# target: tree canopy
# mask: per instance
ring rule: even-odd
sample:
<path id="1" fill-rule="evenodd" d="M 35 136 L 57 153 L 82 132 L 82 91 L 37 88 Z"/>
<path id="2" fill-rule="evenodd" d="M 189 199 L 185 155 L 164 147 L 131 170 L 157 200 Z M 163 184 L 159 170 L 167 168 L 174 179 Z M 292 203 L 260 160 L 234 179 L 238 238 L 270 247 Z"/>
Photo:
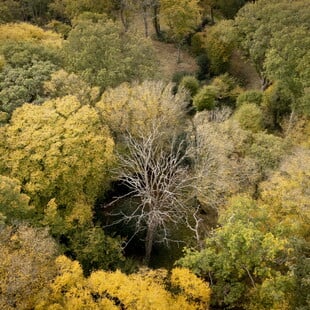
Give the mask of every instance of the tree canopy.
<path id="1" fill-rule="evenodd" d="M 58 205 L 71 205 L 74 211 L 74 203 L 91 205 L 101 189 L 107 185 L 108 179 L 107 167 L 113 162 L 113 153 L 114 143 L 106 126 L 101 123 L 99 116 L 94 108 L 86 105 L 82 106 L 75 97 L 68 96 L 61 99 L 57 99 L 45 102 L 42 106 L 37 106 L 25 104 L 14 112 L 10 124 L 6 126 L 4 146 L 5 150 L 2 155 L 1 169 L 8 172 L 22 182 L 24 191 L 29 195 L 35 204 L 42 207 L 52 198 L 56 198 Z M 84 221 L 77 214 L 77 221 Z"/>
<path id="2" fill-rule="evenodd" d="M 142 80 L 154 77 L 156 62 L 152 48 L 147 40 L 136 35 L 123 34 L 120 25 L 109 19 L 102 17 L 96 22 L 86 19 L 80 19 L 69 34 L 68 38 L 64 45 L 63 51 L 65 59 L 65 66 L 69 72 L 74 72 L 78 74 L 87 82 L 94 86 L 99 86 L 103 91 L 108 87 L 114 87 L 126 81 Z"/>
<path id="3" fill-rule="evenodd" d="M 0 309 L 48 310 L 115 309 L 168 309 L 297 310 L 310 309 L 310 238 L 310 151 L 309 91 L 310 72 L 309 5 L 305 0 L 9 0 L 1 0 L 0 8 Z"/>

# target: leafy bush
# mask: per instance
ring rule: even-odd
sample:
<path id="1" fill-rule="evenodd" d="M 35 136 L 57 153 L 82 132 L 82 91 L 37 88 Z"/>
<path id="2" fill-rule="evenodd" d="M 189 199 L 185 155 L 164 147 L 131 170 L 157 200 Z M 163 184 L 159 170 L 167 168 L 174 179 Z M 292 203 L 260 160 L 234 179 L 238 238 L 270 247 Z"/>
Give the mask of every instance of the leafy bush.
<path id="1" fill-rule="evenodd" d="M 191 49 L 192 53 L 193 53 L 198 56 L 204 53 L 205 51 L 204 42 L 206 34 L 205 32 L 199 32 L 195 34 L 194 34 L 191 39 Z"/>
<path id="2" fill-rule="evenodd" d="M 234 115 L 234 117 L 239 123 L 242 129 L 249 130 L 253 132 L 258 132 L 262 130 L 263 128 L 263 114 L 260 108 L 256 105 L 253 103 L 247 103 L 240 106 Z"/>
<path id="3" fill-rule="evenodd" d="M 216 99 L 217 93 L 218 91 L 216 87 L 212 86 L 205 86 L 194 96 L 193 100 L 193 104 L 195 107 L 197 111 L 208 110 L 212 110 L 216 105 Z"/>
<path id="4" fill-rule="evenodd" d="M 179 72 L 175 72 L 172 77 L 172 82 L 175 84 L 172 91 L 173 91 L 174 94 L 176 94 L 180 83 L 183 78 L 187 76 L 190 76 L 190 73 L 186 71 L 177 71 Z"/>
<path id="5" fill-rule="evenodd" d="M 195 77 L 191 76 L 184 76 L 181 81 L 179 85 L 189 92 L 190 96 L 192 96 L 192 97 L 197 94 L 199 87 L 199 83 L 197 79 Z"/>
<path id="6" fill-rule="evenodd" d="M 61 35 L 65 38 L 67 38 L 68 35 L 71 29 L 71 28 L 68 24 L 64 23 L 61 22 L 56 20 L 53 20 L 47 24 L 47 28 Z"/>
<path id="7" fill-rule="evenodd" d="M 234 106 L 235 104 L 236 97 L 237 97 L 241 90 L 237 83 L 235 79 L 226 73 L 221 75 L 214 78 L 211 85 L 217 88 L 218 90 L 218 95 L 217 93 L 218 100 L 222 103 L 226 105 Z"/>
<path id="8" fill-rule="evenodd" d="M 260 106 L 263 98 L 263 93 L 260 91 L 254 90 L 250 90 L 242 93 L 238 96 L 236 103 L 237 107 L 239 107 L 243 104 L 246 103 L 252 103 L 257 105 Z"/>

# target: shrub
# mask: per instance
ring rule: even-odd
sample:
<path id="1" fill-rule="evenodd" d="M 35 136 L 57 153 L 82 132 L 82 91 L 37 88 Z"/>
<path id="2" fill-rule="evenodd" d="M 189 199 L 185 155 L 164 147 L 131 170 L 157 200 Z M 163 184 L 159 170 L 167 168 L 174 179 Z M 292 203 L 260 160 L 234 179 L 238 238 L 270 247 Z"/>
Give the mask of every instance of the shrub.
<path id="1" fill-rule="evenodd" d="M 195 107 L 197 111 L 207 110 L 211 110 L 215 108 L 217 102 L 216 99 L 218 90 L 216 87 L 212 86 L 205 86 L 194 96 L 193 100 L 193 104 Z"/>
<path id="2" fill-rule="evenodd" d="M 257 105 L 260 106 L 263 98 L 263 93 L 260 91 L 254 90 L 250 90 L 244 92 L 239 95 L 236 102 L 238 108 L 239 107 L 245 103 L 252 103 Z"/>
<path id="3" fill-rule="evenodd" d="M 241 90 L 237 83 L 235 79 L 226 73 L 221 75 L 214 78 L 211 85 L 217 88 L 218 90 L 218 95 L 217 93 L 218 98 L 221 102 L 222 103 L 227 105 L 234 106 L 236 98 L 239 94 Z"/>
<path id="4" fill-rule="evenodd" d="M 185 71 L 177 71 L 179 72 L 175 72 L 172 77 L 172 82 L 175 84 L 172 90 L 173 94 L 176 94 L 178 90 L 179 85 L 181 81 L 185 76 L 189 76 L 190 74 L 189 72 Z"/>
<path id="5" fill-rule="evenodd" d="M 246 103 L 239 107 L 239 109 L 235 112 L 234 117 L 239 123 L 242 129 L 249 130 L 255 133 L 261 131 L 263 128 L 263 114 L 261 110 L 258 106 L 253 103 Z"/>
<path id="6" fill-rule="evenodd" d="M 195 34 L 194 34 L 191 39 L 191 49 L 192 53 L 193 53 L 198 56 L 201 54 L 205 53 L 205 39 L 206 33 L 204 32 L 199 32 Z"/>
<path id="7" fill-rule="evenodd" d="M 179 85 L 189 92 L 190 96 L 192 97 L 196 95 L 198 91 L 199 87 L 199 83 L 197 79 L 195 77 L 191 76 L 184 76 L 181 81 Z"/>

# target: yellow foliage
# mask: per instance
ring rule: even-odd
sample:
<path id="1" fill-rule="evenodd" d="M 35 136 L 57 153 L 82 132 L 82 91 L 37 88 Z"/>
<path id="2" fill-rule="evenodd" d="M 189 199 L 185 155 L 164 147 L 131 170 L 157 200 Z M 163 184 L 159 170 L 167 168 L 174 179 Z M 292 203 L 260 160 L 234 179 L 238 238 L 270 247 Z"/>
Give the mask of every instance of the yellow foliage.
<path id="1" fill-rule="evenodd" d="M 294 154 L 290 156 L 285 160 L 280 168 L 280 171 L 275 173 L 270 179 L 261 185 L 261 198 L 263 203 L 267 204 L 271 214 L 270 218 L 276 223 L 280 223 L 292 233 L 309 238 L 310 226 L 310 195 L 309 191 L 310 185 L 310 150 L 299 148 Z"/>
<path id="2" fill-rule="evenodd" d="M 182 124 L 184 125 L 185 98 L 185 94 L 179 93 L 174 96 L 172 93 L 172 85 L 165 85 L 159 82 L 144 82 L 139 85 L 130 85 L 125 83 L 114 89 L 108 89 L 102 96 L 101 100 L 96 106 L 101 114 L 104 121 L 116 135 L 125 133 L 128 131 L 133 135 L 140 135 L 144 133 L 149 133 L 151 128 L 155 126 L 162 128 L 162 132 L 172 133 Z"/>
<path id="3" fill-rule="evenodd" d="M 202 280 L 195 275 L 186 268 L 174 268 L 172 271 L 171 280 L 171 284 L 178 287 L 187 295 L 190 300 L 199 300 L 201 304 L 197 304 L 197 309 L 205 309 L 205 305 L 209 304 L 211 291 L 207 283 Z"/>
<path id="4" fill-rule="evenodd" d="M 52 291 L 49 301 L 43 302 L 35 309 L 104 309 L 111 310 L 124 308 L 130 310 L 161 310 L 182 309 L 186 310 L 207 309 L 210 297 L 210 291 L 208 284 L 199 279 L 187 269 L 183 268 L 177 268 L 173 270 L 171 280 L 169 279 L 167 271 L 162 269 L 158 270 L 153 270 L 143 269 L 138 273 L 127 275 L 119 271 L 112 272 L 104 271 L 97 271 L 92 273 L 89 278 L 84 278 L 81 267 L 78 262 L 73 262 L 64 256 L 59 256 L 56 261 L 58 268 L 58 275 L 51 286 Z M 169 287 L 169 280 L 172 285 L 179 288 L 173 293 L 166 289 L 166 283 Z"/>
<path id="5" fill-rule="evenodd" d="M 47 288 L 50 282 L 54 277 L 55 273 L 54 262 L 54 257 L 56 253 L 56 246 L 51 237 L 49 237 L 47 230 L 39 230 L 25 226 L 13 227 L 15 228 L 2 226 L 0 230 L 0 299 L 0 309 L 33 309 L 38 300 L 46 298 Z"/>
<path id="6" fill-rule="evenodd" d="M 170 29 L 173 38 L 178 41 L 182 39 L 188 33 L 195 29 L 195 27 L 199 24 L 201 17 L 199 4 L 197 0 L 182 0 L 176 1 L 172 0 L 161 0 L 160 3 L 161 7 L 160 14 L 161 12 L 161 17 Z"/>
<path id="7" fill-rule="evenodd" d="M 99 87 L 91 87 L 78 76 L 73 73 L 68 73 L 62 69 L 55 72 L 51 75 L 51 79 L 45 82 L 44 85 L 45 92 L 52 98 L 63 97 L 67 95 L 72 95 L 76 96 L 79 101 L 83 104 L 87 104 L 96 102 L 99 97 L 100 90 Z"/>
<path id="8" fill-rule="evenodd" d="M 5 59 L 3 55 L 0 55 L 0 73 L 4 67 L 6 63 Z"/>
<path id="9" fill-rule="evenodd" d="M 48 101 L 40 106 L 25 104 L 12 115 L 11 123 L 5 127 L 6 138 L 3 143 L 4 149 L 2 165 L 7 165 L 13 176 L 20 180 L 25 180 L 24 189 L 37 204 L 43 202 L 44 206 L 51 198 L 56 198 L 58 204 L 66 205 L 71 204 L 73 208 L 77 201 L 82 202 L 86 206 L 91 204 L 106 181 L 108 174 L 108 167 L 113 163 L 114 157 L 113 153 L 114 141 L 110 136 L 108 128 L 101 123 L 100 118 L 95 109 L 87 105 L 82 106 L 74 96 L 67 96 L 62 98 Z M 87 221 L 91 212 L 85 207 L 78 216 L 73 215 L 69 222 L 83 214 L 83 218 Z M 43 196 L 45 201 L 42 201 Z"/>
<path id="10" fill-rule="evenodd" d="M 5 41 L 17 41 L 15 42 L 24 41 L 31 41 L 44 44 L 45 45 L 55 47 L 61 47 L 62 43 L 62 40 L 59 34 L 51 31 L 46 31 L 39 27 L 26 23 L 10 23 L 6 24 L 0 24 L 0 44 Z"/>
<path id="11" fill-rule="evenodd" d="M 66 221 L 69 227 L 75 225 L 77 224 L 75 223 L 79 223 L 79 226 L 83 226 L 90 225 L 93 217 L 92 206 L 86 203 L 87 202 L 83 203 L 83 201 L 78 200 L 73 207 L 70 213 L 66 218 Z"/>

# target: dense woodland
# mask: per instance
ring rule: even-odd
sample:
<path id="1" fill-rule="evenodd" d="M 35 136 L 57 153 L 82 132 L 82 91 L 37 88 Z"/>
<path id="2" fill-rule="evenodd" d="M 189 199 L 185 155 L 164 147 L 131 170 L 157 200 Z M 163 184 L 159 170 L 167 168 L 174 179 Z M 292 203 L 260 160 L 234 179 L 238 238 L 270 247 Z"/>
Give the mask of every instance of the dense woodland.
<path id="1" fill-rule="evenodd" d="M 308 0 L 30 0 L 0 0 L 0 309 L 69 309 L 113 309 L 160 310 L 187 309 L 310 310 L 310 157 L 310 9 Z M 189 59 L 194 63 L 189 70 L 177 69 Z M 167 66 L 166 50 L 175 52 Z"/>

